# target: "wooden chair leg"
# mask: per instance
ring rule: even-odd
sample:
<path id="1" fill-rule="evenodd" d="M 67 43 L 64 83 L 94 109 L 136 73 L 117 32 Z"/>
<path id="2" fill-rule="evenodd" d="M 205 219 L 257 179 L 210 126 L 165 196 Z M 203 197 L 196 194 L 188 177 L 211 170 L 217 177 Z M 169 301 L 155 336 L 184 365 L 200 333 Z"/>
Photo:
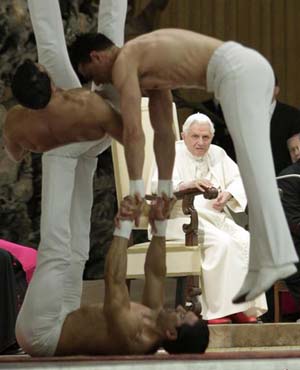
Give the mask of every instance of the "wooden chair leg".
<path id="1" fill-rule="evenodd" d="M 131 279 L 126 279 L 126 283 L 128 290 L 129 294 L 130 293 L 131 283 Z"/>
<path id="2" fill-rule="evenodd" d="M 279 322 L 281 318 L 280 315 L 280 297 L 279 282 L 275 282 L 273 290 L 274 290 L 274 322 Z"/>
<path id="3" fill-rule="evenodd" d="M 188 298 L 199 296 L 201 294 L 201 290 L 199 287 L 199 277 L 197 276 L 188 276 L 186 277 L 180 277 L 176 278 L 177 282 L 176 286 L 176 290 L 175 307 L 179 305 L 185 306 L 187 302 Z"/>
<path id="4" fill-rule="evenodd" d="M 175 303 L 175 307 L 177 307 L 179 305 L 185 306 L 186 296 L 187 281 L 187 277 L 177 277 L 176 280 L 176 290 Z"/>

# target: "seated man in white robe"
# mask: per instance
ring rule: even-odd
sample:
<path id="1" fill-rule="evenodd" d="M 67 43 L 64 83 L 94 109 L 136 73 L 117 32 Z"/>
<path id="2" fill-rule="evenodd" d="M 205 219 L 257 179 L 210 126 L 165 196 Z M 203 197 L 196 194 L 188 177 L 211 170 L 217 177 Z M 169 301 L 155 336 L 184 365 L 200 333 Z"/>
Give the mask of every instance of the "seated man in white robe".
<path id="1" fill-rule="evenodd" d="M 236 304 L 231 303 L 233 298 L 241 286 L 248 271 L 250 238 L 247 230 L 235 223 L 229 210 L 237 213 L 244 212 L 247 201 L 246 196 L 238 167 L 221 147 L 211 144 L 214 134 L 214 126 L 206 115 L 198 113 L 188 117 L 183 126 L 182 136 L 183 140 L 176 143 L 176 155 L 173 176 L 174 191 L 197 187 L 202 190 L 201 185 L 213 186 L 219 189 L 219 196 L 215 199 L 209 200 L 196 195 L 194 204 L 199 216 L 199 227 L 198 232 L 202 253 L 202 292 L 201 301 L 203 318 L 207 320 L 212 324 L 235 323 L 252 323 L 257 321 L 257 317 L 263 314 L 267 309 L 266 299 L 264 294 L 252 301 Z M 168 222 L 166 239 L 171 240 L 184 240 L 184 234 L 181 224 L 190 222 L 178 206 Z M 152 186 L 156 183 L 153 176 Z"/>

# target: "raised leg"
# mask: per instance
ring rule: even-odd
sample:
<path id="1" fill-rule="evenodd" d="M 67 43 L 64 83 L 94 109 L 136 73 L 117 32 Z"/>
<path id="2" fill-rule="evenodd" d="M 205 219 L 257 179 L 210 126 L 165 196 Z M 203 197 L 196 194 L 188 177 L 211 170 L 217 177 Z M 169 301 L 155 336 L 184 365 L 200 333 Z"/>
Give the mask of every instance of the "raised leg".
<path id="1" fill-rule="evenodd" d="M 274 85 L 274 78 L 272 70 L 267 61 L 259 54 L 253 50 L 238 46 L 231 49 L 229 54 L 219 61 L 228 72 L 221 82 L 216 92 L 216 96 L 220 101 L 228 127 L 232 136 L 242 177 L 249 203 L 250 247 L 250 256 L 249 271 L 241 288 L 233 302 L 250 301 L 266 290 L 277 280 L 289 276 L 296 271 L 294 264 L 298 260 L 289 231 L 278 193 L 270 145 L 269 132 L 270 115 L 269 111 Z"/>

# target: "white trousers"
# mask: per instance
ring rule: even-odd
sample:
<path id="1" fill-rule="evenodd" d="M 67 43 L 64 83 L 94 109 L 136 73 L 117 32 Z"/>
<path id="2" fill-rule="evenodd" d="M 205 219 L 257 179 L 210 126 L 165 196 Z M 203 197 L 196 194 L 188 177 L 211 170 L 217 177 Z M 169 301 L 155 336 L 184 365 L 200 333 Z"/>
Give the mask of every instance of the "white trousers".
<path id="1" fill-rule="evenodd" d="M 70 144 L 44 153 L 42 160 L 43 169 L 41 215 L 41 239 L 38 252 L 38 260 L 36 270 L 27 291 L 25 299 L 17 320 L 16 333 L 19 344 L 31 355 L 50 356 L 54 354 L 58 342 L 62 324 L 66 315 L 80 306 L 83 270 L 89 253 L 89 241 L 91 209 L 93 200 L 93 178 L 97 163 L 97 155 L 109 147 L 111 141 L 110 137 L 106 136 L 101 140 Z M 66 48 L 63 28 L 58 0 L 28 0 L 31 19 L 37 42 L 39 61 L 48 70 L 57 86 L 68 88 L 80 87 L 80 83 L 71 66 Z M 127 1 L 123 0 L 117 3 L 112 0 L 102 0 L 99 12 L 99 23 L 105 16 L 105 23 L 109 29 L 101 31 L 114 41 L 122 43 L 127 5 Z"/>
<path id="2" fill-rule="evenodd" d="M 238 225 L 229 217 L 220 217 L 217 213 L 214 221 L 205 217 L 209 211 L 203 207 L 197 208 L 199 220 L 199 241 L 201 248 L 201 281 L 202 295 L 199 297 L 202 305 L 202 315 L 205 320 L 220 318 L 239 312 L 243 312 L 247 315 L 259 317 L 268 310 L 265 295 L 261 295 L 252 301 L 238 304 L 233 304 L 232 299 L 240 287 L 248 271 L 250 238 L 248 231 Z M 168 223 L 166 236 L 167 240 L 179 240 L 184 241 L 184 233 L 182 229 L 182 225 L 190 222 L 189 217 L 176 217 L 168 220 Z"/>
<path id="3" fill-rule="evenodd" d="M 289 231 L 279 197 L 271 151 L 269 130 L 270 122 L 269 108 L 271 103 L 274 86 L 274 77 L 272 69 L 268 62 L 256 51 L 242 46 L 234 42 L 227 42 L 216 50 L 209 63 L 207 73 L 207 79 L 208 91 L 213 91 L 216 97 L 220 101 L 228 127 L 232 136 L 243 181 L 249 203 L 250 251 L 249 271 L 258 271 L 263 267 L 276 267 L 297 262 L 298 260 Z"/>
<path id="4" fill-rule="evenodd" d="M 232 299 L 240 287 L 248 271 L 249 253 L 249 245 L 250 243 L 249 232 L 235 223 L 232 219 L 227 218 L 216 226 L 205 219 L 200 217 L 199 222 L 201 225 L 200 235 L 204 229 L 204 240 L 201 246 L 202 268 L 201 280 L 202 294 L 200 298 L 202 305 L 202 314 L 204 319 L 208 320 L 227 316 L 239 312 L 244 312 L 246 315 L 258 317 L 267 311 L 267 305 L 265 295 L 261 295 L 252 301 L 236 304 L 232 304 Z"/>

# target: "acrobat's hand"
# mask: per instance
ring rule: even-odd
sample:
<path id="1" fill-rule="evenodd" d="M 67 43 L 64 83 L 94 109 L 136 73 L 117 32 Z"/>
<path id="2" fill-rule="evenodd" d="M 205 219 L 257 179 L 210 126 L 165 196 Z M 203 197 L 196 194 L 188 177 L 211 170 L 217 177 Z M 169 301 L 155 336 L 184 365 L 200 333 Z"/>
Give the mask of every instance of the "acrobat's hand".
<path id="1" fill-rule="evenodd" d="M 169 198 L 164 192 L 161 197 L 157 197 L 152 201 L 149 213 L 149 222 L 151 226 L 152 232 L 152 233 L 157 231 L 155 225 L 155 221 L 162 221 L 168 219 L 176 201 L 176 197 Z"/>
<path id="2" fill-rule="evenodd" d="M 140 216 L 142 212 L 144 201 L 139 194 L 135 194 L 134 196 L 127 196 L 122 200 L 120 205 L 119 210 L 115 218 L 115 226 L 119 228 L 120 228 L 120 221 L 123 220 L 129 220 L 134 221 L 136 226 L 138 226 Z"/>

